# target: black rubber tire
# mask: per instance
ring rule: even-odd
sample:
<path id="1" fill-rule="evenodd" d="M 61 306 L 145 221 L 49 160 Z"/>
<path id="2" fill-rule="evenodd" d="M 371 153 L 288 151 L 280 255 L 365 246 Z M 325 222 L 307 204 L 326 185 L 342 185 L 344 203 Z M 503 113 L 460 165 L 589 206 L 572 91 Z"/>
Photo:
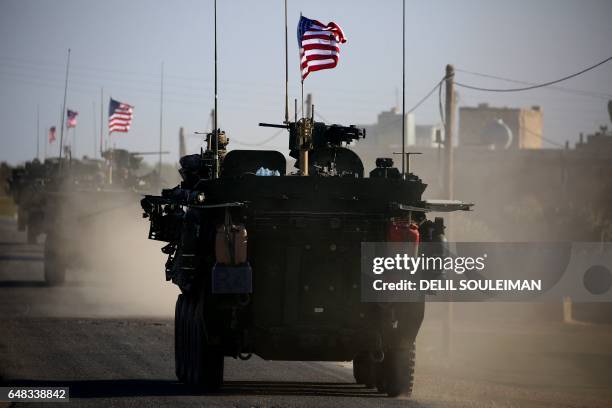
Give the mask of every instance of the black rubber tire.
<path id="1" fill-rule="evenodd" d="M 414 379 L 415 353 L 414 343 L 410 348 L 399 350 L 390 350 L 385 353 L 385 358 L 378 366 L 377 385 L 378 391 L 386 393 L 389 397 L 410 396 L 412 392 Z"/>
<path id="2" fill-rule="evenodd" d="M 202 388 L 208 392 L 217 392 L 223 384 L 224 360 L 224 356 L 220 347 L 207 344 L 207 335 L 202 302 L 194 299 L 192 311 L 192 322 L 191 329 L 193 342 L 191 346 L 191 359 L 193 371 L 192 374 L 192 383 Z"/>
<path id="3" fill-rule="evenodd" d="M 363 384 L 368 387 L 371 388 L 375 387 L 376 383 L 376 369 L 375 364 L 370 357 L 369 352 L 361 352 L 354 358 L 353 363 L 353 375 L 357 384 Z"/>
<path id="4" fill-rule="evenodd" d="M 183 356 L 183 352 L 185 347 L 184 340 L 185 342 L 184 331 L 184 321 L 183 310 L 184 296 L 179 293 L 175 307 L 175 328 L 174 334 L 175 368 L 175 372 L 177 379 L 181 382 L 185 382 L 185 364 Z"/>
<path id="5" fill-rule="evenodd" d="M 208 345 L 202 305 L 198 297 L 192 294 L 181 294 L 177 300 L 175 311 L 175 354 L 176 376 L 182 382 L 198 388 L 206 392 L 217 392 L 221 387 L 223 383 L 224 359 L 222 351 L 219 347 Z"/>
<path id="6" fill-rule="evenodd" d="M 51 286 L 55 286 L 63 284 L 65 282 L 66 268 L 60 258 L 57 254 L 55 250 L 48 245 L 45 245 L 44 258 L 44 278 L 47 285 Z"/>

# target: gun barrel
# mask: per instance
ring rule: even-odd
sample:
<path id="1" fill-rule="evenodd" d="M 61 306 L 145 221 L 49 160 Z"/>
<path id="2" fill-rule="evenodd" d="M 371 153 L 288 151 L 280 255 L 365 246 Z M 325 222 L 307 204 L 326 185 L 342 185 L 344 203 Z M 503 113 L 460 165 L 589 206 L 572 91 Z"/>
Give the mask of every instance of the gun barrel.
<path id="1" fill-rule="evenodd" d="M 164 154 L 168 154 L 171 152 L 167 151 L 160 151 L 162 152 L 156 151 L 152 151 L 148 152 L 132 152 L 131 154 L 135 156 L 152 155 Z"/>
<path id="2" fill-rule="evenodd" d="M 280 128 L 285 129 L 289 129 L 289 125 L 283 124 L 275 124 L 263 123 L 259 123 L 259 126 L 264 127 Z"/>

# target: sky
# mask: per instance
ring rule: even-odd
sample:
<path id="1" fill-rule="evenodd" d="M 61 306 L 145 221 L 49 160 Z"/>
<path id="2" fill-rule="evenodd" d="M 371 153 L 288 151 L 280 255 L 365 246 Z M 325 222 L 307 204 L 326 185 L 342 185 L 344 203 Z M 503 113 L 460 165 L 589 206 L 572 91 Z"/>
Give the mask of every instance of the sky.
<path id="1" fill-rule="evenodd" d="M 107 111 L 109 96 L 134 106 L 134 123 L 128 134 L 112 134 L 111 145 L 138 151 L 158 150 L 160 131 L 161 69 L 164 65 L 164 89 L 162 127 L 163 149 L 170 152 L 164 159 L 172 163 L 178 161 L 178 132 L 181 125 L 185 128 L 189 153 L 198 152 L 202 139 L 193 132 L 211 129 L 210 112 L 213 105 L 213 0 L 102 0 L 0 0 L 0 160 L 15 164 L 36 157 L 39 136 L 39 156 L 43 155 L 47 129 L 54 125 L 59 128 L 68 48 L 72 49 L 66 107 L 79 112 L 77 129 L 65 135 L 68 141 L 76 140 L 76 154 L 93 156 L 100 136 L 100 104 Z M 406 105 L 408 110 L 442 78 L 446 64 L 452 63 L 456 69 L 533 82 L 543 82 L 571 74 L 612 55 L 612 0 L 460 0 L 406 1 Z M 319 118 L 346 125 L 374 123 L 379 112 L 395 106 L 399 91 L 401 99 L 402 0 L 311 0 L 304 2 L 289 0 L 289 99 L 300 98 L 299 59 L 295 32 L 300 13 L 323 22 L 334 21 L 342 27 L 348 40 L 342 47 L 338 68 L 312 73 L 304 83 L 305 93 L 312 93 Z M 287 135 L 274 129 L 257 127 L 259 122 L 281 123 L 284 118 L 284 0 L 218 0 L 219 125 L 229 134 L 231 148 L 245 148 L 277 136 L 258 148 L 287 151 Z M 541 105 L 544 117 L 544 137 L 554 143 L 576 142 L 579 132 L 591 133 L 603 125 L 610 125 L 606 104 L 612 97 L 612 62 L 559 85 L 573 90 L 588 91 L 588 95 L 545 89 L 516 93 L 486 93 L 459 88 L 459 106 L 473 106 L 484 101 L 494 106 L 523 107 Z M 437 96 L 433 96 L 415 112 L 416 124 L 432 124 L 439 121 Z M 479 86 L 503 88 L 517 85 L 458 72 L 455 80 Z M 46 148 L 48 156 L 58 155 L 58 142 Z M 40 119 L 37 132 L 37 107 Z"/>

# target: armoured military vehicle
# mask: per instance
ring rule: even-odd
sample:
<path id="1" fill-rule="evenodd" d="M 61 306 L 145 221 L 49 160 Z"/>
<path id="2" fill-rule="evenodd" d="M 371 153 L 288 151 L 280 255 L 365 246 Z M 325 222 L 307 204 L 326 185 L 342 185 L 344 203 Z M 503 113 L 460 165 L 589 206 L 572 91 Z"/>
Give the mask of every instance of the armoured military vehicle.
<path id="1" fill-rule="evenodd" d="M 96 246 L 91 242 L 113 238 L 100 235 L 93 225 L 99 217 L 112 216 L 114 211 L 136 205 L 144 193 L 149 193 L 160 187 L 162 181 L 156 170 L 142 175 L 141 163 L 144 155 L 157 154 L 161 152 L 132 152 L 122 149 L 110 149 L 100 153 L 104 160 L 83 159 L 66 161 L 44 193 L 45 215 L 44 230 L 46 234 L 45 249 L 45 280 L 49 285 L 63 284 L 67 269 L 76 268 L 91 269 L 89 252 Z"/>
<path id="2" fill-rule="evenodd" d="M 46 235 L 44 274 L 46 282 L 51 285 L 63 283 L 67 269 L 75 266 L 86 267 L 87 251 L 91 249 L 90 238 L 100 238 L 94 236 L 94 231 L 87 231 L 87 226 L 97 217 L 106 215 L 116 209 L 137 204 L 141 194 L 159 188 L 161 180 L 157 172 L 146 174 L 139 174 L 143 154 L 159 154 L 159 152 L 131 152 L 121 149 L 110 149 L 101 153 L 103 160 L 87 158 L 51 158 L 42 163 L 35 160 L 13 170 L 9 183 L 9 189 L 18 207 L 18 224 L 20 230 L 27 230 L 28 241 L 34 243 L 40 234 Z"/>
<path id="3" fill-rule="evenodd" d="M 424 315 L 424 303 L 363 303 L 360 296 L 360 244 L 367 241 L 408 240 L 440 242 L 444 240 L 443 219 L 427 220 L 422 195 L 427 186 L 415 174 L 401 174 L 390 159 L 381 158 L 367 178 L 360 158 L 346 146 L 364 137 L 366 132 L 353 126 L 329 125 L 314 121 L 312 117 L 280 125 L 265 125 L 289 129 L 289 154 L 296 159 L 297 171 L 288 175 L 285 155 L 277 151 L 232 150 L 226 153 L 227 136 L 217 130 L 207 136 L 208 148 L 200 154 L 185 156 L 180 161 L 181 184 L 156 196 L 145 196 L 141 203 L 150 224 L 149 238 L 167 243 L 161 250 L 168 255 L 164 276 L 180 288 L 175 311 L 175 352 L 176 374 L 180 381 L 211 391 L 219 389 L 223 381 L 224 356 L 246 359 L 255 354 L 266 360 L 352 361 L 355 380 L 393 396 L 410 393 L 412 389 L 415 352 L 415 339 Z"/>
<path id="4" fill-rule="evenodd" d="M 17 206 L 17 211 L 18 231 L 26 231 L 28 243 L 34 244 L 38 237 L 42 232 L 43 211 L 42 192 L 44 188 L 48 167 L 47 163 L 42 163 L 37 159 L 25 163 L 24 165 L 12 169 L 8 182 L 9 192 Z"/>

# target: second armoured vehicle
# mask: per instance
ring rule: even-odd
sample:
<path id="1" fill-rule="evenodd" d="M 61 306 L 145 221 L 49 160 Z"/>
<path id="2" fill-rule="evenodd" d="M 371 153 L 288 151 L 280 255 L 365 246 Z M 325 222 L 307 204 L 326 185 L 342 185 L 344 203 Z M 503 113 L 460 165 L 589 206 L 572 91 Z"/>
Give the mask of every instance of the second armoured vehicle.
<path id="1" fill-rule="evenodd" d="M 247 359 L 254 353 L 267 360 L 353 361 L 355 381 L 375 387 L 392 397 L 412 391 L 416 339 L 424 314 L 424 302 L 390 303 L 366 303 L 361 300 L 360 250 L 362 242 L 406 241 L 439 242 L 444 240 L 443 219 L 427 220 L 424 209 L 427 205 L 422 196 L 426 186 L 415 174 L 401 174 L 390 159 L 380 159 L 366 178 L 361 160 L 347 145 L 366 136 L 363 129 L 314 122 L 313 117 L 275 126 L 289 129 L 289 154 L 296 159 L 296 174 L 287 174 L 285 156 L 278 151 L 226 150 L 228 138 L 218 130 L 208 135 L 208 149 L 201 154 L 185 156 L 180 160 L 182 183 L 175 188 L 163 190 L 161 196 L 146 196 L 141 204 L 150 222 L 149 238 L 167 243 L 161 250 L 168 255 L 164 275 L 181 289 L 175 309 L 175 351 L 176 375 L 180 381 L 214 391 L 223 384 L 224 356 Z M 456 205 L 457 209 L 469 209 L 469 205 Z"/>

